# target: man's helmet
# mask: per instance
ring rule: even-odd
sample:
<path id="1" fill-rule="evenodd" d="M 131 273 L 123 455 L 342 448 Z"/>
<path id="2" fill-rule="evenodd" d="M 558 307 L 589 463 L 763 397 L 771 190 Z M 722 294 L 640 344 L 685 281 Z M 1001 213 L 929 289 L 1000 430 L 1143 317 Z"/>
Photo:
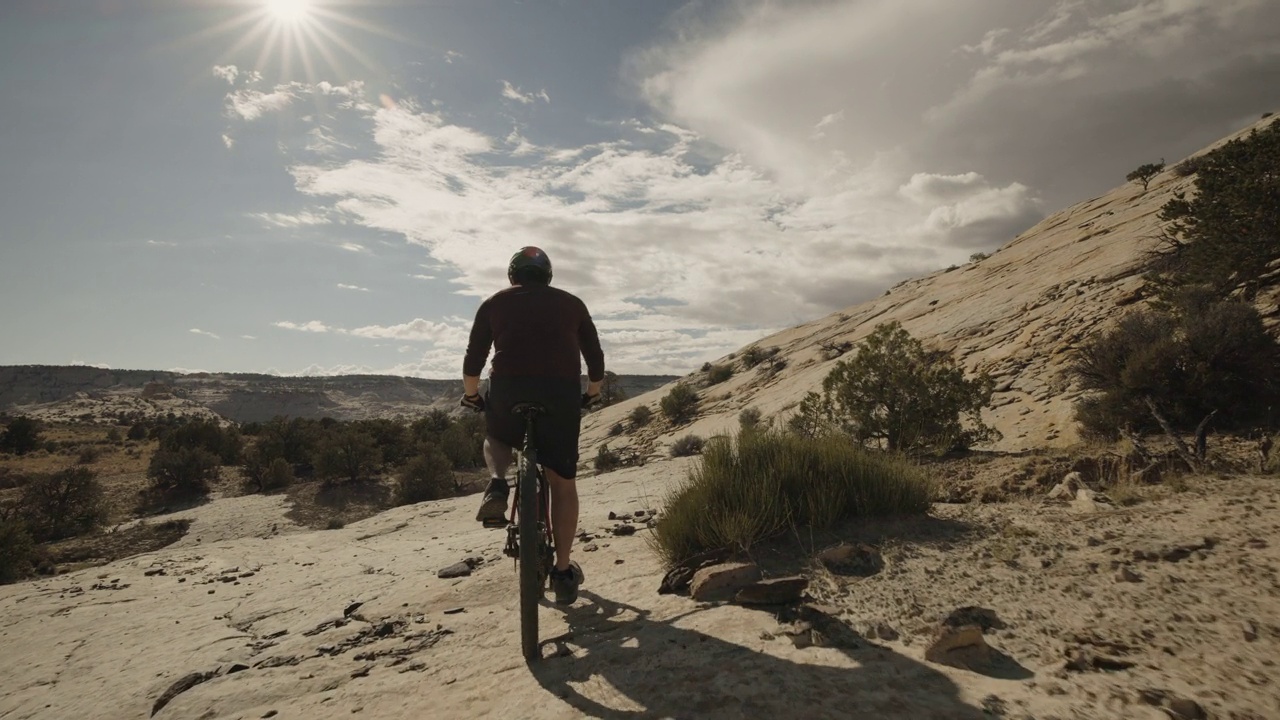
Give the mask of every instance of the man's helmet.
<path id="1" fill-rule="evenodd" d="M 517 275 L 522 275 L 526 277 L 534 271 L 545 276 L 546 283 L 550 283 L 552 276 L 552 267 L 551 262 L 545 252 L 539 248 L 531 246 L 521 248 L 511 259 L 508 268 L 508 278 L 513 284 L 517 282 Z"/>

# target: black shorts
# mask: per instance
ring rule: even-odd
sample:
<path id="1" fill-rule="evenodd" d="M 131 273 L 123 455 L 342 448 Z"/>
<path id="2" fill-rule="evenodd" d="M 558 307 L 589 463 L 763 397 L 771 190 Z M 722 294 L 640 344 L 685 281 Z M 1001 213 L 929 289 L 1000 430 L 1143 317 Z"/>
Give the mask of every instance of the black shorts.
<path id="1" fill-rule="evenodd" d="M 505 444 L 517 449 L 522 447 L 525 430 L 525 419 L 509 412 L 516 403 L 534 402 L 542 405 L 548 412 L 537 417 L 535 425 L 535 439 L 539 463 L 568 479 L 575 478 L 579 454 L 578 449 L 581 413 L 581 387 L 579 378 L 544 378 L 515 376 L 490 377 L 485 408 L 486 427 L 488 435 Z"/>

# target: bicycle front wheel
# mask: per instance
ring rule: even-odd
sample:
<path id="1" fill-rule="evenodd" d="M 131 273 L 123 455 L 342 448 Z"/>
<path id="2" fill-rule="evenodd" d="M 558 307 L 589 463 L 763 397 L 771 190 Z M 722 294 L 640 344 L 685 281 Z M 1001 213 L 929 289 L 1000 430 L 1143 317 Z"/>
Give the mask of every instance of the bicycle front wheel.
<path id="1" fill-rule="evenodd" d="M 524 656 L 530 662 L 540 659 L 540 650 L 538 636 L 538 605 L 543 593 L 543 579 L 540 572 L 541 557 L 538 530 L 540 519 L 537 505 L 538 485 L 536 453 L 530 446 L 522 453 L 519 479 L 519 555 L 520 605 L 522 648 Z"/>

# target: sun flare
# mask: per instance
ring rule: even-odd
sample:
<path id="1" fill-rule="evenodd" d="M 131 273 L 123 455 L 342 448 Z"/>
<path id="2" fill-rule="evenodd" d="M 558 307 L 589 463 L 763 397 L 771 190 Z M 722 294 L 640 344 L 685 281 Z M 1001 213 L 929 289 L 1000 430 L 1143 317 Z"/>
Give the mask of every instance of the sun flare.
<path id="1" fill-rule="evenodd" d="M 293 24 L 302 22 L 310 16 L 312 8 L 310 0 L 266 0 L 266 9 L 273 19 L 284 24 Z"/>

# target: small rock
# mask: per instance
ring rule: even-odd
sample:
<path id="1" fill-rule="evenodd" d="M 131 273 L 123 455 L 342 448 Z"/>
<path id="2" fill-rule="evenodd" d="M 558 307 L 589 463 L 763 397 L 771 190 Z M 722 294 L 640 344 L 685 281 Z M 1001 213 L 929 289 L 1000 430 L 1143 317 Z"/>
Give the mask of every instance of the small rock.
<path id="1" fill-rule="evenodd" d="M 1267 541 L 1261 538 L 1252 538 L 1246 542 L 1245 547 L 1249 549 L 1264 549 L 1268 547 Z"/>
<path id="2" fill-rule="evenodd" d="M 633 513 L 636 518 L 640 518 L 645 517 L 647 511 L 643 510 L 638 510 Z"/>
<path id="3" fill-rule="evenodd" d="M 247 578 L 255 576 L 256 573 L 253 571 L 247 571 L 239 575 L 240 578 Z"/>
<path id="4" fill-rule="evenodd" d="M 738 591 L 734 598 L 735 602 L 743 604 L 760 605 L 777 605 L 794 603 L 799 601 L 808 586 L 808 580 L 801 576 L 793 576 L 760 581 L 747 586 Z"/>
<path id="5" fill-rule="evenodd" d="M 348 618 L 360 608 L 364 604 L 360 600 L 349 604 L 345 609 L 344 607 L 343 615 Z"/>
<path id="6" fill-rule="evenodd" d="M 367 665 L 352 672 L 351 671 L 350 677 L 354 679 L 355 678 L 367 677 L 374 666 L 372 665 Z"/>
<path id="7" fill-rule="evenodd" d="M 234 568 L 224 569 L 219 573 L 223 575 L 230 574 L 235 574 L 240 572 L 239 567 L 232 567 Z"/>
<path id="8" fill-rule="evenodd" d="M 465 608 L 463 607 L 455 607 L 444 610 L 444 614 L 450 615 L 454 614 L 458 614 L 464 612 Z"/>
<path id="9" fill-rule="evenodd" d="M 623 524 L 624 525 L 619 525 L 613 528 L 612 533 L 616 536 L 628 536 L 636 534 L 636 526 Z"/>
<path id="10" fill-rule="evenodd" d="M 227 671 L 227 674 L 232 674 L 240 672 L 246 670 L 250 669 L 249 666 L 241 663 L 233 663 Z"/>
<path id="11" fill-rule="evenodd" d="M 1127 565 L 1121 565 L 1116 573 L 1115 578 L 1117 582 L 1123 582 L 1136 583 L 1142 581 L 1142 577 L 1135 572 Z"/>
<path id="12" fill-rule="evenodd" d="M 898 632 L 891 626 L 884 622 L 878 622 L 873 629 L 874 635 L 880 639 L 886 641 L 892 641 L 897 640 L 900 636 Z"/>
<path id="13" fill-rule="evenodd" d="M 762 575 L 759 567 L 751 563 L 724 563 L 703 568 L 695 572 L 690 584 L 693 600 L 701 601 L 728 600 L 744 587 L 761 580 Z"/>
<path id="14" fill-rule="evenodd" d="M 165 575 L 167 571 L 163 568 L 151 568 L 144 571 L 144 576 L 150 576 Z"/>
<path id="15" fill-rule="evenodd" d="M 446 579 L 465 577 L 472 574 L 472 566 L 464 561 L 455 564 L 440 570 L 437 574 L 439 578 Z"/>
<path id="16" fill-rule="evenodd" d="M 942 624 L 948 627 L 957 628 L 970 625 L 974 625 L 984 632 L 990 630 L 1003 630 L 1009 626 L 999 617 L 995 610 L 978 606 L 963 606 L 952 611 L 942 619 Z"/>
<path id="17" fill-rule="evenodd" d="M 830 572 L 837 574 L 865 577 L 877 574 L 884 568 L 883 558 L 875 548 L 864 544 L 848 544 L 842 543 L 819 552 L 817 557 Z"/>
<path id="18" fill-rule="evenodd" d="M 1256 624 L 1251 621 L 1244 621 L 1242 624 L 1242 632 L 1244 639 L 1248 642 L 1253 642 L 1257 640 L 1259 636 Z"/>
<path id="19" fill-rule="evenodd" d="M 976 625 L 953 627 L 943 625 L 935 634 L 925 651 L 925 659 L 931 662 L 972 670 L 988 664 L 990 657 L 990 647 L 985 643 L 982 628 Z"/>
<path id="20" fill-rule="evenodd" d="M 275 717 L 279 712 L 275 710 L 270 710 L 261 717 L 264 718 L 270 718 Z"/>
<path id="21" fill-rule="evenodd" d="M 1169 701 L 1168 710 L 1172 717 L 1178 720 L 1207 720 L 1208 716 L 1202 707 L 1195 701 L 1185 698 L 1176 698 Z"/>
<path id="22" fill-rule="evenodd" d="M 595 543 L 591 543 L 583 546 L 583 552 L 596 552 L 599 548 Z"/>
<path id="23" fill-rule="evenodd" d="M 618 519 L 618 515 L 614 511 L 610 511 L 608 514 L 608 519 L 611 520 L 616 520 Z"/>

